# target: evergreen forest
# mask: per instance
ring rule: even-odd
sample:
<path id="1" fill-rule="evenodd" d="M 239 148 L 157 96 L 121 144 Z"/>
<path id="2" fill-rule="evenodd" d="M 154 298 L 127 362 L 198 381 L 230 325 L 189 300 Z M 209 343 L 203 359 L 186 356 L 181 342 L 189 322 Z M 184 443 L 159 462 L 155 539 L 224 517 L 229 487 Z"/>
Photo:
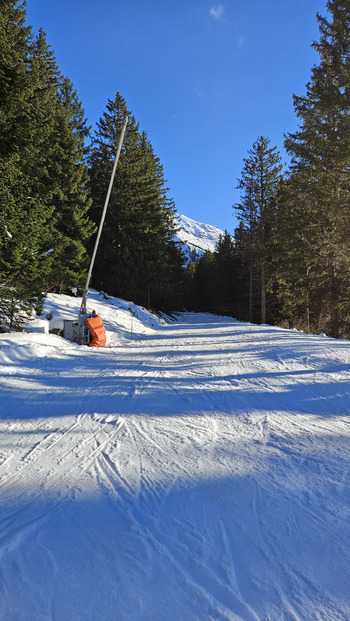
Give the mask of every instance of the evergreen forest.
<path id="1" fill-rule="evenodd" d="M 243 158 L 240 178 L 232 183 L 240 192 L 240 202 L 232 206 L 239 225 L 232 235 L 225 230 L 214 252 L 207 252 L 196 260 L 186 261 L 179 243 L 174 242 L 176 209 L 164 176 L 163 168 L 145 131 L 141 127 L 119 91 L 108 101 L 94 130 L 88 124 L 83 105 L 70 79 L 62 74 L 43 28 L 37 34 L 26 23 L 26 1 L 0 0 L 0 324 L 17 330 L 34 311 L 40 314 L 46 292 L 68 293 L 84 285 L 124 119 L 128 121 L 92 277 L 92 287 L 158 311 L 174 312 L 184 310 L 214 312 L 247 321 L 325 333 L 336 338 L 350 337 L 350 0 L 327 0 L 327 18 L 317 14 L 319 37 L 313 44 L 319 59 L 312 68 L 304 95 L 294 95 L 294 107 L 299 129 L 284 136 L 284 146 L 290 162 L 283 167 L 281 154 L 265 135 L 258 136 Z"/>

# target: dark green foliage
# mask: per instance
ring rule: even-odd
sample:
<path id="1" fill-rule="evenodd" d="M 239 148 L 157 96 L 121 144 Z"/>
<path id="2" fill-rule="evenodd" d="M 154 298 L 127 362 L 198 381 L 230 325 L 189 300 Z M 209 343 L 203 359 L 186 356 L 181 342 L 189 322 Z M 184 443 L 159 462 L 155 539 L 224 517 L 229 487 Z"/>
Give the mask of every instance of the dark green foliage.
<path id="1" fill-rule="evenodd" d="M 2 321 L 10 320 L 11 325 L 15 323 L 15 310 L 17 306 L 22 317 L 21 307 L 29 308 L 32 299 L 33 304 L 41 293 L 40 280 L 50 259 L 43 255 L 45 248 L 45 235 L 42 230 L 50 218 L 52 211 L 43 207 L 33 189 L 33 185 L 30 172 L 36 155 L 31 153 L 32 136 L 35 118 L 32 102 L 35 90 L 30 65 L 31 29 L 24 26 L 25 16 L 25 5 L 11 0 L 3 0 L 0 5 L 0 287 Z"/>
<path id="2" fill-rule="evenodd" d="M 90 204 L 87 191 L 87 168 L 84 162 L 84 140 L 87 134 L 82 107 L 70 82 L 61 75 L 52 52 L 47 44 L 45 34 L 41 29 L 36 37 L 32 37 L 31 28 L 25 26 L 25 4 L 11 0 L 2 0 L 0 4 L 0 286 L 0 297 L 5 295 L 4 307 L 10 290 L 12 315 L 17 302 L 18 310 L 24 303 L 26 308 L 35 307 L 44 290 L 52 289 L 58 290 L 82 282 L 88 259 L 85 244 L 94 229 L 86 214 Z"/>
<path id="3" fill-rule="evenodd" d="M 350 45 L 350 5 L 348 0 L 328 0 L 327 5 L 330 18 L 317 17 L 320 29 L 320 41 L 313 44 L 320 57 L 319 65 L 313 67 L 305 96 L 294 98 L 295 109 L 300 122 L 299 129 L 286 137 L 285 145 L 291 157 L 290 169 L 285 181 L 281 177 L 281 161 L 276 149 L 270 149 L 266 138 L 259 137 L 245 160 L 239 187 L 242 191 L 242 201 L 236 206 L 239 216 L 240 224 L 235 233 L 232 266 L 223 277 L 221 285 L 216 289 L 215 285 L 221 281 L 217 269 L 219 256 L 223 251 L 223 262 L 227 265 L 222 247 L 209 260 L 206 256 L 188 271 L 188 279 L 197 284 L 195 288 L 197 308 L 219 309 L 223 313 L 230 304 L 225 301 L 232 285 L 239 291 L 240 304 L 234 304 L 232 313 L 239 318 L 260 322 L 268 321 L 315 331 L 323 331 L 333 336 L 350 336 Z"/>
<path id="4" fill-rule="evenodd" d="M 242 279 L 241 265 L 235 241 L 226 230 L 219 240 L 214 253 L 207 251 L 198 259 L 196 263 L 190 262 L 186 271 L 186 307 L 192 310 L 209 312 L 241 318 L 244 314 L 244 296 L 242 296 Z"/>
<path id="5" fill-rule="evenodd" d="M 188 289 L 187 298 L 187 305 L 189 310 L 209 312 L 216 312 L 214 285 L 214 261 L 213 252 L 207 251 L 198 259 L 193 270 L 191 262 L 187 272 Z"/>
<path id="6" fill-rule="evenodd" d="M 88 169 L 84 159 L 85 152 L 84 141 L 88 134 L 84 112 L 76 92 L 68 79 L 64 78 L 60 81 L 58 93 L 58 106 L 53 140 L 56 146 L 54 150 L 52 160 L 51 181 L 55 180 L 55 186 L 52 200 L 55 208 L 53 222 L 53 246 L 54 250 L 53 265 L 48 286 L 60 291 L 77 284 L 83 284 L 86 276 L 86 270 L 89 260 L 86 248 L 88 241 L 96 228 L 89 217 L 88 212 L 92 202 L 88 190 Z"/>
<path id="7" fill-rule="evenodd" d="M 28 136 L 28 122 L 31 110 L 30 97 L 32 89 L 28 58 L 31 38 L 31 27 L 24 27 L 25 19 L 25 3 L 12 0 L 1 0 L 0 5 L 0 129 L 0 157 L 7 157 L 9 153 L 19 152 L 24 138 Z"/>
<path id="8" fill-rule="evenodd" d="M 35 83 L 34 104 L 36 111 L 36 125 L 32 135 L 30 146 L 36 153 L 35 159 L 28 158 L 33 164 L 33 169 L 29 173 L 41 202 L 52 210 L 52 215 L 46 234 L 52 254 L 51 259 L 51 269 L 47 271 L 44 286 L 46 290 L 62 291 L 66 288 L 83 282 L 88 261 L 86 246 L 87 241 L 95 229 L 87 214 L 91 202 L 87 189 L 88 175 L 87 166 L 84 161 L 84 141 L 88 134 L 82 106 L 70 81 L 60 74 L 52 52 L 47 44 L 45 33 L 40 31 L 31 48 L 31 62 L 33 77 Z"/>
<path id="9" fill-rule="evenodd" d="M 265 323 L 269 316 L 268 294 L 271 290 L 272 274 L 271 267 L 274 243 L 274 232 L 276 224 L 277 210 L 276 198 L 278 189 L 282 181 L 281 173 L 282 169 L 281 158 L 276 147 L 269 147 L 269 139 L 261 136 L 257 140 L 248 152 L 249 157 L 245 159 L 241 177 L 238 186 L 241 191 L 241 202 L 235 206 L 240 224 L 237 234 L 237 253 L 248 275 L 248 279 L 245 293 L 248 298 L 248 306 L 245 317 L 250 321 L 256 320 Z"/>
<path id="10" fill-rule="evenodd" d="M 39 314 L 42 312 L 43 296 L 39 290 L 36 296 L 31 286 L 29 289 L 24 281 L 20 284 L 16 284 L 16 289 L 5 286 L 0 286 L 0 316 L 2 324 L 13 330 L 18 330 L 25 324 L 32 315 L 33 309 Z"/>
<path id="11" fill-rule="evenodd" d="M 269 149 L 265 138 L 259 138 L 245 161 L 239 186 L 243 192 L 241 203 L 236 206 L 241 224 L 236 231 L 236 252 L 241 264 L 237 275 L 242 281 L 242 292 L 249 301 L 245 318 L 255 321 L 276 321 L 310 330 L 323 331 L 334 336 L 350 334 L 350 310 L 349 305 L 350 283 L 350 172 L 350 6 L 347 0 L 331 0 L 326 4 L 330 15 L 329 20 L 318 15 L 320 41 L 313 44 L 320 57 L 319 65 L 313 67 L 305 96 L 294 98 L 295 109 L 300 122 L 299 129 L 286 137 L 285 145 L 291 157 L 290 171 L 283 183 L 280 177 L 280 161 L 275 149 Z M 259 305 L 260 317 L 256 312 Z"/>
<path id="12" fill-rule="evenodd" d="M 141 304 L 161 309 L 173 308 L 179 298 L 179 287 L 182 276 L 182 256 L 173 241 L 174 231 L 174 204 L 167 196 L 162 167 L 145 133 L 140 134 L 138 125 L 118 92 L 114 101 L 109 100 L 106 111 L 99 122 L 89 158 L 93 207 L 90 213 L 97 224 L 100 220 L 124 117 L 129 117 L 121 154 L 116 172 L 93 274 L 93 285 L 111 294 L 126 298 Z"/>
<path id="13" fill-rule="evenodd" d="M 235 285 L 235 274 L 236 270 L 235 251 L 235 245 L 234 241 L 229 233 L 225 231 L 224 235 L 220 236 L 218 244 L 214 254 L 214 261 L 213 270 L 214 274 L 213 291 L 215 300 L 216 312 L 223 315 L 230 315 L 235 314 L 237 293 Z"/>
<path id="14" fill-rule="evenodd" d="M 305 96 L 294 98 L 295 109 L 300 121 L 299 131 L 287 136 L 285 145 L 292 158 L 291 174 L 286 187 L 283 212 L 282 227 L 292 232 L 292 242 L 288 250 L 289 262 L 285 270 L 286 285 L 296 300 L 291 310 L 302 319 L 309 328 L 323 330 L 334 336 L 348 333 L 350 274 L 350 172 L 350 6 L 347 0 L 334 0 L 327 3 L 331 20 L 318 16 L 320 32 L 320 41 L 313 44 L 320 57 L 319 65 L 313 67 Z"/>

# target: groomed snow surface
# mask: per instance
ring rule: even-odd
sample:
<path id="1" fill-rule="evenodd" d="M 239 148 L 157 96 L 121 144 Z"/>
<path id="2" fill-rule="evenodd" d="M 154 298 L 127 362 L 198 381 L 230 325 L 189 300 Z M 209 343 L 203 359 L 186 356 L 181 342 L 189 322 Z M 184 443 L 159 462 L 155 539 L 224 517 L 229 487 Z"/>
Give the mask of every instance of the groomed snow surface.
<path id="1" fill-rule="evenodd" d="M 108 332 L 108 346 L 96 349 L 80 346 L 44 332 L 0 334 L 0 541 L 0 620 L 7 621 L 277 621 L 350 620 L 349 424 L 350 404 L 350 342 L 266 326 L 257 326 L 207 314 L 183 314 L 170 324 L 137 307 L 133 317 L 130 304 L 91 292 L 87 305 L 101 314 Z M 71 297 L 50 295 L 45 308 L 56 319 L 76 316 L 81 301 Z"/>

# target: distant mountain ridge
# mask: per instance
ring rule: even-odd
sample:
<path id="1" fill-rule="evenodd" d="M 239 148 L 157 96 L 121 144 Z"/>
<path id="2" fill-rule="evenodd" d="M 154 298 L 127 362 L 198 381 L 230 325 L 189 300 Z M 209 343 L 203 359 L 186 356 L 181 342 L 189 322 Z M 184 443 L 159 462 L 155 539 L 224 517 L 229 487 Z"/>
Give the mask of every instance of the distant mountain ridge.
<path id="1" fill-rule="evenodd" d="M 224 234 L 224 231 L 215 226 L 198 222 L 182 214 L 176 214 L 175 220 L 179 229 L 175 235 L 174 239 L 182 244 L 184 253 L 189 258 L 197 258 L 209 250 L 209 251 L 214 252 L 218 243 L 220 236 Z"/>

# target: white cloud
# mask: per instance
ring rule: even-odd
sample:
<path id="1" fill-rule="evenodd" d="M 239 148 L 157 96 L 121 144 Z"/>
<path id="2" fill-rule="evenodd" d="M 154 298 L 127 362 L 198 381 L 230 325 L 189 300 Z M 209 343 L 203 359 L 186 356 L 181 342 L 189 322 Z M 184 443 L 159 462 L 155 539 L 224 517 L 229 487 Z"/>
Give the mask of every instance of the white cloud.
<path id="1" fill-rule="evenodd" d="M 221 4 L 219 4 L 212 7 L 211 7 L 209 12 L 211 16 L 212 17 L 216 20 L 219 20 L 223 18 L 224 16 L 225 10 L 223 5 Z"/>

